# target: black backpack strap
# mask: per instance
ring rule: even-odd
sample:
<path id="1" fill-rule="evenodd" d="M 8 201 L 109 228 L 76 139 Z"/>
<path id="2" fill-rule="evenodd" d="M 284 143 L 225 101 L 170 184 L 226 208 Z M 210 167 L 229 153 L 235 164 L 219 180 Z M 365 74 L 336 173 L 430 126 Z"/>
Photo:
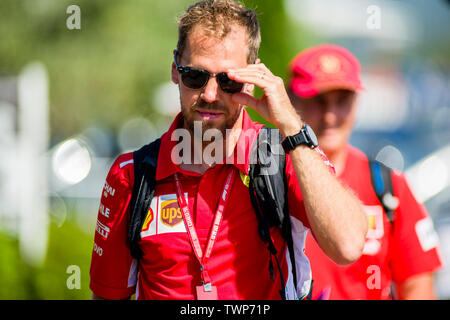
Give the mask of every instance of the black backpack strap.
<path id="1" fill-rule="evenodd" d="M 270 227 L 267 220 L 264 216 L 261 201 L 259 200 L 262 196 L 260 192 L 255 189 L 254 185 L 251 181 L 249 184 L 249 191 L 252 204 L 255 209 L 256 214 L 258 221 L 259 234 L 263 241 L 268 244 L 268 249 L 270 254 L 269 271 L 272 280 L 274 280 L 274 271 L 272 259 L 272 256 L 275 257 L 276 262 L 280 276 L 280 282 L 281 288 L 280 295 L 283 300 L 285 300 L 285 283 L 283 275 L 277 256 L 277 251 L 271 237 L 270 232 Z"/>
<path id="2" fill-rule="evenodd" d="M 387 217 L 392 225 L 395 218 L 394 215 L 395 210 L 398 206 L 398 199 L 394 195 L 391 176 L 391 169 L 377 160 L 369 159 L 369 165 L 370 169 L 372 186 L 380 202 Z"/>
<path id="3" fill-rule="evenodd" d="M 160 145 L 160 138 L 151 143 L 133 152 L 134 170 L 134 183 L 129 206 L 129 219 L 127 239 L 131 254 L 133 258 L 138 259 L 142 257 L 143 253 L 139 246 L 140 236 L 140 232 L 148 212 L 154 192 L 156 184 L 156 168 Z"/>
<path id="4" fill-rule="evenodd" d="M 297 279 L 290 217 L 288 208 L 287 195 L 287 183 L 285 174 L 286 160 L 284 151 L 281 145 L 282 137 L 279 130 L 267 127 L 263 127 L 259 133 L 255 145 L 253 146 L 250 158 L 250 166 L 249 175 L 250 179 L 249 188 L 250 197 L 258 220 L 259 233 L 263 241 L 268 244 L 268 249 L 271 255 L 275 258 L 280 275 L 281 287 L 280 296 L 285 300 L 285 281 L 276 254 L 277 253 L 270 234 L 270 226 L 280 227 L 282 236 L 286 241 L 291 259 L 294 284 L 297 286 Z M 273 279 L 273 264 L 271 258 L 269 266 L 269 271 Z"/>

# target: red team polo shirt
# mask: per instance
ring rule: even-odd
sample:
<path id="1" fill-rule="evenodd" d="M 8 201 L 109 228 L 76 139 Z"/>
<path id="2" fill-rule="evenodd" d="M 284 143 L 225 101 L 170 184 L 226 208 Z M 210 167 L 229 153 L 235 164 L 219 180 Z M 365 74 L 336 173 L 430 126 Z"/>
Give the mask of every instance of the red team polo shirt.
<path id="1" fill-rule="evenodd" d="M 341 266 L 337 265 L 325 255 L 311 236 L 307 237 L 305 251 L 310 261 L 314 283 L 313 288 L 313 298 L 332 299 L 390 299 L 390 286 L 393 280 L 400 283 L 412 276 L 426 272 L 433 272 L 440 268 L 442 263 L 438 247 L 438 239 L 431 220 L 424 206 L 417 201 L 411 191 L 404 175 L 394 169 L 392 175 L 393 193 L 399 200 L 399 205 L 394 214 L 393 230 L 372 187 L 368 161 L 364 153 L 348 144 L 347 151 L 347 157 L 345 169 L 338 179 L 353 190 L 361 201 L 367 214 L 369 224 L 369 228 L 362 257 L 355 262 L 347 266 Z"/>
<path id="2" fill-rule="evenodd" d="M 244 177 L 248 174 L 250 150 L 262 125 L 253 122 L 244 110 L 243 129 L 236 146 L 235 153 L 244 155 L 244 163 L 217 164 L 209 169 L 202 175 L 183 170 L 171 161 L 171 151 L 178 141 L 171 141 L 172 132 L 180 125 L 180 113 L 176 118 L 168 131 L 162 136 L 156 175 L 157 184 L 148 214 L 142 229 L 140 245 L 144 253 L 139 263 L 132 259 L 127 244 L 128 205 L 130 201 L 134 180 L 133 154 L 127 153 L 119 156 L 113 164 L 107 176 L 102 194 L 95 235 L 90 274 L 91 278 L 90 286 L 93 292 L 101 297 L 110 299 L 125 298 L 136 292 L 137 299 L 195 299 L 195 287 L 201 284 L 200 267 L 195 257 L 178 204 L 173 175 L 178 173 L 202 248 L 204 252 L 219 199 L 226 178 L 231 167 L 237 168 L 235 177 L 210 259 L 206 265 L 213 285 L 217 287 L 218 299 L 280 299 L 279 276 L 275 266 L 275 280 L 271 279 L 268 271 L 269 261 L 269 252 L 258 234 L 257 222 Z M 293 228 L 294 246 L 296 252 L 297 270 L 300 280 L 298 292 L 294 294 L 292 277 L 287 278 L 287 293 L 290 298 L 302 298 L 309 292 L 311 276 L 309 263 L 303 251 L 305 238 L 309 226 L 300 190 L 289 155 L 286 164 L 286 174 L 288 185 L 288 200 Z M 278 229 L 273 228 L 272 234 L 285 279 L 290 265 L 286 244 Z"/>

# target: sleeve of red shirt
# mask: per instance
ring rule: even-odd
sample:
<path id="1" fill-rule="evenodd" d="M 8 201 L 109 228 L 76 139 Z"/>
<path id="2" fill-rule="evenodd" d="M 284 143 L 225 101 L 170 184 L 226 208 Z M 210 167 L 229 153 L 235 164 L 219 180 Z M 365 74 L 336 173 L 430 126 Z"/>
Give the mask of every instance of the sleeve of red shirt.
<path id="1" fill-rule="evenodd" d="M 395 212 L 395 219 L 393 223 L 392 250 L 391 263 L 394 282 L 400 283 L 417 274 L 436 271 L 442 266 L 442 262 L 438 245 L 438 237 L 433 225 L 432 221 L 424 205 L 418 202 L 412 192 L 404 175 L 393 170 L 392 179 L 394 195 L 399 199 L 399 205 Z"/>
<path id="2" fill-rule="evenodd" d="M 288 199 L 289 211 L 291 215 L 298 219 L 303 223 L 305 227 L 311 229 L 310 226 L 309 221 L 307 217 L 302 195 L 301 191 L 289 153 L 286 156 L 286 173 L 288 189 Z M 332 173 L 335 174 L 335 170 L 334 167 L 323 152 L 323 151 L 318 148 L 314 148 L 320 155 L 325 164 L 326 164 Z"/>
<path id="3" fill-rule="evenodd" d="M 90 288 L 97 295 L 103 298 L 110 299 L 122 299 L 130 297 L 135 291 L 136 281 L 136 261 L 131 257 L 127 242 L 128 206 L 130 201 L 134 177 L 132 153 L 127 153 L 118 157 L 113 164 L 107 176 L 102 192 L 96 227 L 90 271 Z"/>

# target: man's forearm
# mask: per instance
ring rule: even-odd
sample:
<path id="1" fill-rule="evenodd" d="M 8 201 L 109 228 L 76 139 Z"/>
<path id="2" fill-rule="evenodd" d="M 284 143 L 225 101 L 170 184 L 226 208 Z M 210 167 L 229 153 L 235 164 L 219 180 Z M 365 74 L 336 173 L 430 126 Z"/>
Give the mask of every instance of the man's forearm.
<path id="1" fill-rule="evenodd" d="M 299 146 L 290 152 L 292 161 L 302 192 L 308 218 L 313 232 L 319 244 L 326 254 L 336 262 L 343 264 L 348 263 L 356 259 L 361 255 L 368 226 L 367 219 L 357 198 L 344 188 L 340 184 L 336 177 L 332 175 L 317 152 L 305 146 Z M 231 80 L 258 86 L 263 90 L 264 94 L 260 99 L 249 94 L 241 93 L 234 94 L 232 99 L 236 103 L 249 106 L 259 113 L 263 118 L 277 126 L 284 137 L 293 135 L 299 132 L 302 126 L 302 121 L 292 105 L 285 89 L 283 79 L 274 75 L 265 65 L 258 62 L 245 68 L 229 70 L 227 74 Z"/>
<path id="2" fill-rule="evenodd" d="M 359 258 L 362 252 L 368 227 L 367 219 L 358 199 L 348 190 L 342 186 L 338 180 L 330 171 L 317 151 L 305 146 L 300 146 L 290 152 L 290 155 L 303 196 L 308 219 L 312 230 L 319 245 L 326 254 L 338 264 L 348 264 Z"/>

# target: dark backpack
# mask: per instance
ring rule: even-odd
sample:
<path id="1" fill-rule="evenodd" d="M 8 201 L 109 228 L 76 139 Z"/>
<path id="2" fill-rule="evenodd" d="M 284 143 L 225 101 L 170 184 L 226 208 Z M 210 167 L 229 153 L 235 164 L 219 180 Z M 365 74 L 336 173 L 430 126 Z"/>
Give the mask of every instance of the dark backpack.
<path id="1" fill-rule="evenodd" d="M 286 299 L 285 288 L 285 282 L 277 256 L 277 252 L 271 238 L 270 231 L 271 226 L 280 228 L 282 237 L 286 240 L 292 266 L 294 285 L 297 286 L 297 279 L 291 225 L 287 199 L 287 185 L 285 173 L 285 154 L 281 145 L 282 137 L 278 130 L 263 126 L 258 135 L 257 140 L 252 149 L 250 159 L 249 180 L 249 192 L 252 204 L 258 220 L 259 234 L 262 240 L 267 244 L 270 255 L 269 271 L 273 280 L 274 278 L 272 258 L 274 258 L 280 275 L 281 288 L 280 295 L 282 299 Z M 160 145 L 160 138 L 133 152 L 134 168 L 134 182 L 130 205 L 129 225 L 127 238 L 132 258 L 140 259 L 143 253 L 139 246 L 140 233 L 151 203 L 156 184 L 155 179 L 157 162 Z"/>

